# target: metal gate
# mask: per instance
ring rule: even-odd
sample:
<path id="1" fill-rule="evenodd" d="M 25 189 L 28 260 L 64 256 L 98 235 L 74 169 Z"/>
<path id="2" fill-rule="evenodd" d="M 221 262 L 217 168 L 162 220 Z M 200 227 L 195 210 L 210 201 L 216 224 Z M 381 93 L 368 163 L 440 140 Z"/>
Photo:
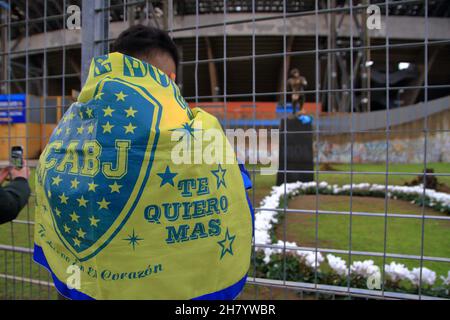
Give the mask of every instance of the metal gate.
<path id="1" fill-rule="evenodd" d="M 191 106 L 203 107 L 218 117 L 226 129 L 241 128 L 277 130 L 280 120 L 291 113 L 290 69 L 297 67 L 309 82 L 302 92 L 306 100 L 304 108 L 312 117 L 313 129 L 305 132 L 279 132 L 279 135 L 312 134 L 314 142 L 314 170 L 299 170 L 314 175 L 314 181 L 289 185 L 287 175 L 298 171 L 283 169 L 284 183 L 275 188 L 275 175 L 263 175 L 260 164 L 248 164 L 255 185 L 249 194 L 257 215 L 257 231 L 269 235 L 271 241 L 254 241 L 252 261 L 247 285 L 241 297 L 247 299 L 339 299 L 343 298 L 408 299 L 449 298 L 450 259 L 448 229 L 450 222 L 450 176 L 449 99 L 450 7 L 447 1 L 291 0 L 161 0 L 5 0 L 0 2 L 0 71 L 0 149 L 2 166 L 7 164 L 11 145 L 24 145 L 29 167 L 34 170 L 36 161 L 55 125 L 76 97 L 85 79 L 92 57 L 110 52 L 111 44 L 121 31 L 134 24 L 147 24 L 167 30 L 176 42 L 182 57 L 177 82 Z M 32 261 L 35 194 L 16 220 L 0 227 L 0 299 L 56 299 L 57 295 L 48 273 Z M 392 265 L 393 261 L 407 266 Z"/>

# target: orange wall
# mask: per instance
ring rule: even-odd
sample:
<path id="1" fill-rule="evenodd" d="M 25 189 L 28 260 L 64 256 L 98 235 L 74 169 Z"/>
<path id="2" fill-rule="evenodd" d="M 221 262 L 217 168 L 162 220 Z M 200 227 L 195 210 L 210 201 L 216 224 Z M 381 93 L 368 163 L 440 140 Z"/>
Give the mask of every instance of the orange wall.
<path id="1" fill-rule="evenodd" d="M 8 160 L 11 146 L 20 145 L 24 147 L 24 154 L 27 159 L 37 159 L 44 148 L 56 124 L 22 123 L 17 124 L 0 124 L 0 160 Z M 222 102 L 217 102 L 189 103 L 189 107 L 193 108 L 197 106 L 220 118 L 224 117 L 226 112 L 228 119 L 277 119 L 277 114 L 276 112 L 277 102 L 256 102 L 255 107 L 251 101 L 242 101 L 240 102 L 227 102 L 226 105 Z M 316 113 L 316 104 L 308 102 L 304 104 L 305 113 Z M 52 97 L 58 99 L 57 106 L 61 105 L 60 101 L 61 97 Z M 58 107 L 58 113 L 57 118 L 61 117 L 60 107 Z M 321 112 L 321 104 L 318 104 L 319 112 Z"/>
<path id="2" fill-rule="evenodd" d="M 17 124 L 0 124 L 0 160 L 9 160 L 10 148 L 15 145 L 21 145 L 24 149 L 24 157 L 27 159 L 34 159 L 38 158 L 41 152 L 47 143 L 48 139 L 56 125 L 57 124 L 46 124 L 24 123 Z"/>
<path id="3" fill-rule="evenodd" d="M 277 103 L 275 102 L 256 102 L 254 107 L 253 103 L 245 101 L 246 102 L 227 102 L 225 107 L 225 102 L 209 102 L 189 103 L 190 108 L 200 107 L 206 111 L 218 117 L 224 117 L 226 109 L 227 118 L 232 119 L 243 119 L 247 118 L 251 119 L 255 117 L 257 119 L 276 119 L 277 117 L 276 111 Z M 311 102 L 306 102 L 303 107 L 305 113 L 315 114 L 317 106 L 320 114 L 322 111 L 322 107 L 320 103 L 318 104 Z"/>

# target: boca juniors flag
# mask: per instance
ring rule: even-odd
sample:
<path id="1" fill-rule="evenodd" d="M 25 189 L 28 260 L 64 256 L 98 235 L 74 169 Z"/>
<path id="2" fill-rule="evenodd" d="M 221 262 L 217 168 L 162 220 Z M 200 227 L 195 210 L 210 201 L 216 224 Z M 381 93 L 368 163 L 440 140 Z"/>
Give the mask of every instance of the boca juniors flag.
<path id="1" fill-rule="evenodd" d="M 231 148 L 216 118 L 199 109 L 190 110 L 174 82 L 158 69 L 137 59 L 118 53 L 93 58 L 87 82 L 76 103 L 71 106 L 55 129 L 39 160 L 36 181 L 37 208 L 36 213 L 34 260 L 48 269 L 59 292 L 68 298 L 76 299 L 234 299 L 241 291 L 245 283 L 250 260 L 253 214 L 245 189 L 251 187 L 247 172 L 237 163 L 234 155 L 214 161 L 185 161 L 199 155 L 209 143 L 201 135 L 211 131 L 220 133 L 215 144 L 216 153 L 229 153 Z"/>

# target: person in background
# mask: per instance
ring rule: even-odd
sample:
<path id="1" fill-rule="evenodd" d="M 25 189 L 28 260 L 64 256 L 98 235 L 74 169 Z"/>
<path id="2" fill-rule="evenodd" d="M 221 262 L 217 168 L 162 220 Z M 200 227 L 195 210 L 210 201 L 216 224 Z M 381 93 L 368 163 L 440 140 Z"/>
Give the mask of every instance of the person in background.
<path id="1" fill-rule="evenodd" d="M 90 299 L 235 299 L 244 287 L 250 265 L 254 212 L 246 192 L 251 186 L 248 172 L 239 163 L 223 158 L 214 163 L 177 164 L 178 155 L 172 156 L 174 148 L 184 139 L 190 153 L 193 146 L 187 139 L 207 140 L 194 135 L 196 131 L 210 130 L 220 134 L 215 143 L 224 155 L 229 147 L 224 143 L 227 138 L 217 119 L 199 108 L 190 109 L 175 83 L 179 55 L 175 43 L 165 31 L 137 24 L 122 32 L 113 45 L 114 52 L 93 59 L 89 75 L 76 103 L 70 107 L 52 135 L 39 161 L 36 183 L 36 201 L 35 222 L 47 231 L 44 239 L 35 228 L 34 261 L 51 272 L 56 289 L 63 297 L 76 300 Z M 80 273 L 78 284 L 66 285 L 68 278 L 67 267 L 76 265 L 90 271 Z M 171 220 L 152 220 L 162 212 L 160 208 L 167 208 L 161 219 L 173 213 Z M 113 269 L 113 279 L 105 275 Z M 173 140 L 174 132 L 181 134 Z"/>
<path id="2" fill-rule="evenodd" d="M 171 39 L 168 34 L 161 30 L 141 25 L 137 25 L 131 27 L 120 34 L 114 44 L 114 50 L 121 53 L 144 61 L 156 67 L 162 71 L 175 82 L 177 67 L 179 63 L 179 54 L 174 42 Z"/>
<path id="3" fill-rule="evenodd" d="M 28 182 L 29 174 L 29 170 L 24 160 L 24 164 L 23 168 L 19 169 L 12 167 L 7 167 L 0 170 L 0 185 L 2 185 L 7 180 L 8 176 L 11 176 L 11 181 L 6 187 L 0 186 L 0 225 L 1 224 L 14 220 L 18 215 L 22 209 L 27 204 L 31 192 Z"/>

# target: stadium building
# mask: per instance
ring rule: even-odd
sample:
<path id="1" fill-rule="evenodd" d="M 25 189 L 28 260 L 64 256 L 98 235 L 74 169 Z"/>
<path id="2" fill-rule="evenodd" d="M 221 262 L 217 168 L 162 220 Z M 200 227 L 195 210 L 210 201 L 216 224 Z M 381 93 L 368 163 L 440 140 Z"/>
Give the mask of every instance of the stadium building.
<path id="1" fill-rule="evenodd" d="M 413 156 L 405 156 L 405 150 L 423 148 L 424 133 L 408 134 L 423 125 L 423 119 L 429 118 L 431 145 L 450 145 L 448 137 L 438 130 L 448 130 L 450 70 L 450 4 L 443 0 L 418 1 L 396 1 L 338 0 L 316 1 L 309 1 L 291 0 L 287 1 L 247 0 L 212 1 L 193 0 L 153 1 L 10 0 L 0 2 L 1 19 L 0 66 L 1 95 L 0 128 L 2 157 L 7 158 L 8 146 L 17 143 L 27 145 L 28 157 L 37 158 L 56 123 L 79 92 L 90 57 L 107 52 L 108 48 L 121 31 L 134 24 L 141 23 L 167 29 L 176 41 L 182 57 L 177 80 L 187 101 L 193 106 L 199 105 L 218 116 L 226 127 L 275 127 L 290 108 L 291 93 L 286 81 L 292 68 L 298 68 L 307 81 L 305 111 L 315 115 L 314 125 L 324 131 L 320 141 L 315 141 L 322 159 L 339 162 L 349 160 L 350 130 L 357 132 L 358 159 L 372 158 L 383 160 L 387 114 L 389 114 L 391 130 L 400 132 L 389 136 L 399 153 L 392 158 L 398 161 L 420 161 Z M 430 154 L 431 160 L 447 159 L 449 155 L 433 149 Z M 81 29 L 76 26 L 78 13 L 81 19 Z"/>

